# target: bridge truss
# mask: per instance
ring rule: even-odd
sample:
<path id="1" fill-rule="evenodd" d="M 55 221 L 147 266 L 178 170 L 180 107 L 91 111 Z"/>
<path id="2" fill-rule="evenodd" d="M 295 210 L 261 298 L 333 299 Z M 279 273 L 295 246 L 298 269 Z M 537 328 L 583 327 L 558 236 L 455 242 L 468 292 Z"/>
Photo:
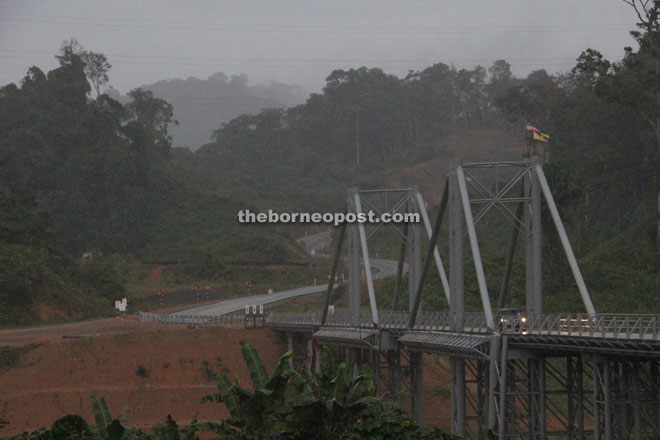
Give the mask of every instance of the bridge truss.
<path id="1" fill-rule="evenodd" d="M 418 213 L 422 223 L 410 223 L 402 230 L 387 224 L 370 228 L 361 223 L 342 224 L 332 267 L 336 273 L 346 237 L 347 249 L 349 312 L 327 314 L 335 277 L 330 279 L 323 310 L 309 314 L 271 314 L 268 325 L 284 334 L 300 368 L 313 369 L 319 366 L 321 344 L 336 346 L 343 358 L 353 362 L 357 370 L 363 364 L 370 365 L 381 392 L 396 396 L 419 422 L 424 423 L 424 355 L 449 356 L 451 387 L 451 431 L 463 438 L 486 438 L 489 431 L 501 438 L 639 439 L 660 437 L 660 317 L 652 316 L 597 315 L 560 217 L 539 158 L 535 157 L 522 161 L 478 163 L 453 163 L 446 179 L 435 224 L 431 225 L 423 197 L 416 187 L 382 191 L 350 189 L 346 201 L 346 213 L 360 214 L 364 208 L 382 212 L 368 197 L 385 195 L 392 200 L 388 211 Z M 543 313 L 541 213 L 544 198 L 574 279 L 584 309 L 582 313 L 552 315 Z M 379 228 L 390 228 L 401 245 L 391 311 L 379 309 L 371 269 L 368 239 Z M 498 212 L 510 227 L 510 237 L 497 298 L 490 298 L 476 227 L 491 212 Z M 506 308 L 511 273 L 519 235 L 524 241 L 525 262 L 524 311 L 520 315 L 501 318 L 495 311 Z M 446 300 L 449 312 L 430 312 L 420 310 L 426 275 L 433 266 L 438 271 L 443 292 L 433 292 Z M 479 313 L 465 312 L 466 243 L 470 251 L 481 309 Z M 444 219 L 447 223 L 448 274 L 445 268 L 438 245 Z M 408 274 L 408 310 L 398 310 L 405 270 Z M 368 298 L 369 313 L 361 312 L 362 270 Z"/>

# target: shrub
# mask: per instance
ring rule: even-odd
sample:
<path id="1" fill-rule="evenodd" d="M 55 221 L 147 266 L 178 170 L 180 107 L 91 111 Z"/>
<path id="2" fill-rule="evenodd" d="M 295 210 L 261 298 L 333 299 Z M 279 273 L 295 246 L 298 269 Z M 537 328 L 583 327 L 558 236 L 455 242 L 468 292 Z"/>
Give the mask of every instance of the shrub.
<path id="1" fill-rule="evenodd" d="M 140 364 L 136 369 L 136 375 L 141 378 L 145 378 L 148 376 L 148 372 L 146 367 L 145 366 Z"/>
<path id="2" fill-rule="evenodd" d="M 453 437 L 436 430 L 426 430 L 404 414 L 403 410 L 394 401 L 378 397 L 370 370 L 365 366 L 357 376 L 352 375 L 353 367 L 345 362 L 338 362 L 331 350 L 326 347 L 323 355 L 321 373 L 304 376 L 288 368 L 289 352 L 282 356 L 272 374 L 268 374 L 256 351 L 249 343 L 241 342 L 243 356 L 254 387 L 254 392 L 242 387 L 240 383 L 232 383 L 225 374 L 217 376 L 218 393 L 207 396 L 202 401 L 225 403 L 231 416 L 218 423 L 201 423 L 196 425 L 196 429 L 212 432 L 228 439 L 286 439 L 290 440 L 319 439 L 359 440 L 366 439 L 441 440 Z"/>
<path id="3" fill-rule="evenodd" d="M 77 415 L 67 415 L 54 422 L 48 437 L 49 440 L 95 440 L 96 438 L 90 430 L 88 425 L 83 418 Z"/>

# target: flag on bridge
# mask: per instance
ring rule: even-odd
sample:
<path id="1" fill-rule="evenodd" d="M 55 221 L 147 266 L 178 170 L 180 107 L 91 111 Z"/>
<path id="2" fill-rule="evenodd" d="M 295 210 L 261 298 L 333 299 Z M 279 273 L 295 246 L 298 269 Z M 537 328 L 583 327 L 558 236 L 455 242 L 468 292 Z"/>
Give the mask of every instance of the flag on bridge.
<path id="1" fill-rule="evenodd" d="M 532 133 L 532 139 L 542 142 L 549 142 L 550 138 L 551 137 L 547 134 L 543 133 L 536 127 L 526 122 L 526 130 L 531 131 Z"/>
<path id="2" fill-rule="evenodd" d="M 550 138 L 551 137 L 547 134 L 536 131 L 534 132 L 533 133 L 533 139 L 542 142 L 549 142 Z"/>

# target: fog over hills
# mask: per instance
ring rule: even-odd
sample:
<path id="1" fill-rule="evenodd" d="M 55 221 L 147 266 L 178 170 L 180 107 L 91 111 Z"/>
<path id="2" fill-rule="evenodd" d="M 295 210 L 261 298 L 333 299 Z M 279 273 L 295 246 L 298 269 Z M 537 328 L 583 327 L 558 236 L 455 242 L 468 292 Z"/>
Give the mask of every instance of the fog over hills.
<path id="1" fill-rule="evenodd" d="M 173 139 L 173 147 L 185 147 L 195 150 L 200 146 L 209 141 L 214 130 L 218 129 L 221 125 L 242 114 L 256 114 L 264 108 L 285 108 L 304 103 L 308 94 L 306 90 L 300 86 L 285 84 L 273 81 L 266 85 L 260 84 L 250 85 L 246 74 L 228 76 L 218 71 L 206 79 L 195 78 L 163 80 L 142 86 L 143 89 L 152 91 L 156 97 L 164 99 L 174 106 L 174 118 L 179 124 L 170 126 L 168 130 Z M 119 93 L 116 89 L 110 88 L 108 94 L 123 103 L 128 101 L 127 97 Z"/>

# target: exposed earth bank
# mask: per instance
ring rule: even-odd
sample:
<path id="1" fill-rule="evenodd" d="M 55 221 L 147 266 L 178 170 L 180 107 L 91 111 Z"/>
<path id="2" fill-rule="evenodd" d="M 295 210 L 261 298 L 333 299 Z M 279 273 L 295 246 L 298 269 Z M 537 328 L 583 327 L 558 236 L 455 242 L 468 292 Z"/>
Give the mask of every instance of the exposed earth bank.
<path id="1" fill-rule="evenodd" d="M 240 327 L 210 327 L 198 329 L 188 329 L 182 326 L 143 325 L 131 333 L 105 334 L 72 339 L 59 337 L 34 340 L 19 348 L 20 353 L 17 363 L 0 372 L 0 418 L 11 422 L 0 431 L 2 437 L 51 425 L 54 420 L 67 414 L 78 413 L 89 421 L 93 421 L 90 394 L 104 396 L 114 417 L 127 405 L 125 417 L 129 426 L 137 426 L 148 429 L 169 414 L 182 426 L 188 423 L 195 417 L 199 420 L 217 420 L 228 415 L 223 404 L 199 403 L 202 397 L 215 391 L 214 373 L 236 374 L 247 387 L 251 383 L 241 355 L 239 341 L 244 340 L 253 344 L 270 372 L 285 349 L 285 345 L 277 334 L 267 329 L 246 330 Z M 425 408 L 428 424 L 445 428 L 449 407 L 443 369 L 437 375 L 437 367 L 425 370 Z M 434 363 L 429 357 L 426 362 Z"/>

